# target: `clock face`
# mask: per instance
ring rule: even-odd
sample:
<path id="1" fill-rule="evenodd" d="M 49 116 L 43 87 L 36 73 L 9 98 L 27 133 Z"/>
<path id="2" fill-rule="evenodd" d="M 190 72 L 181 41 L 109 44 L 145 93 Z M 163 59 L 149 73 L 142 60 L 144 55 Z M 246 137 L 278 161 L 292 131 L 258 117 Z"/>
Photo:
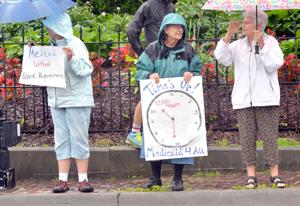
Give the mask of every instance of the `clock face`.
<path id="1" fill-rule="evenodd" d="M 189 144 L 199 133 L 202 121 L 201 120 L 201 113 L 200 108 L 198 104 L 194 98 L 189 94 L 179 90 L 173 90 L 164 92 L 156 96 L 151 102 L 148 108 L 147 113 L 147 123 L 151 134 L 157 143 L 165 147 L 176 147 L 185 146 Z"/>

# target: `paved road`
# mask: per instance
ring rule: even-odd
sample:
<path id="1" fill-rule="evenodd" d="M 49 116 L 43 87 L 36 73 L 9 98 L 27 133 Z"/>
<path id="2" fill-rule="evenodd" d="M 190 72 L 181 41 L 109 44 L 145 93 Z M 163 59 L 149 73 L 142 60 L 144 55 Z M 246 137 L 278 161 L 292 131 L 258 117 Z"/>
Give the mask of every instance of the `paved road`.
<path id="1" fill-rule="evenodd" d="M 91 194 L 70 193 L 62 194 L 53 194 L 31 195 L 14 195 L 10 194 L 4 195 L 0 195 L 0 205 L 3 206 L 7 205 L 12 206 L 28 205 L 29 206 L 66 206 L 70 205 L 75 206 L 132 206 L 136 205 L 139 206 L 187 206 L 203 205 L 208 206 L 277 206 L 300 206 L 300 189 L 296 188 L 279 190 L 275 189 L 241 190 L 203 190 L 180 192 L 158 192 L 136 193 L 105 193 L 97 191 Z"/>

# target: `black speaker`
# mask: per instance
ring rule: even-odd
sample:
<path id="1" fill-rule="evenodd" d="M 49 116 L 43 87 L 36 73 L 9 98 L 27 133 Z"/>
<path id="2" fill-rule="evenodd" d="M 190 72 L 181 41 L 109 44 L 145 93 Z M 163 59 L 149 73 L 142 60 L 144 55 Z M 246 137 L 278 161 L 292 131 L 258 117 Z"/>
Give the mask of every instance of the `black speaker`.
<path id="1" fill-rule="evenodd" d="M 4 141 L 3 136 L 3 126 L 2 126 L 4 121 L 6 121 L 4 119 L 0 118 L 0 148 L 3 148 L 2 145 Z"/>
<path id="2" fill-rule="evenodd" d="M 19 124 L 15 121 L 2 121 L 2 138 L 0 138 L 0 146 L 1 148 L 5 148 L 17 145 L 21 140 L 20 129 L 20 124 Z"/>
<path id="3" fill-rule="evenodd" d="M 8 170 L 6 169 L 10 168 L 10 158 L 8 149 L 0 149 L 0 170 Z"/>
<path id="4" fill-rule="evenodd" d="M 0 170 L 0 190 L 11 189 L 15 187 L 16 186 L 15 177 L 15 168 L 11 168 L 7 170 Z"/>

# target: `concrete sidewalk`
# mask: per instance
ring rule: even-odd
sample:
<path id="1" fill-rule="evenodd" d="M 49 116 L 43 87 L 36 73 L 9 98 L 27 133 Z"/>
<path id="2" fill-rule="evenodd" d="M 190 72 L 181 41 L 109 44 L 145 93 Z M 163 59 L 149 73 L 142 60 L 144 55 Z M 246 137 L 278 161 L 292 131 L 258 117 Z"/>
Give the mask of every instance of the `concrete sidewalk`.
<path id="1" fill-rule="evenodd" d="M 89 176 L 93 178 L 109 178 L 113 177 L 122 178 L 126 178 L 129 176 L 148 176 L 150 170 L 149 163 L 139 158 L 139 151 L 130 147 L 112 147 L 110 148 L 91 148 L 91 154 L 89 166 Z M 32 148 L 21 147 L 9 148 L 10 152 L 11 166 L 16 169 L 16 175 L 17 179 L 44 178 L 55 178 L 57 175 L 57 163 L 53 147 L 30 147 Z M 200 170 L 243 170 L 244 168 L 241 162 L 241 151 L 239 147 L 208 147 L 208 156 L 195 158 L 195 164 L 192 166 L 187 166 L 185 169 L 185 173 L 192 174 Z M 300 147 L 290 148 L 283 148 L 279 149 L 280 161 L 280 169 L 286 171 L 300 171 Z M 264 171 L 265 167 L 262 149 L 257 149 L 257 171 Z M 172 167 L 163 167 L 164 171 L 170 174 L 173 170 Z M 76 174 L 76 169 L 74 164 L 71 165 L 71 173 Z"/>
<path id="2" fill-rule="evenodd" d="M 25 195 L 0 195 L 0 205 L 18 206 L 22 205 L 31 206 L 65 206 L 69 205 L 76 206 L 143 206 L 153 206 L 157 205 L 168 206 L 194 206 L 198 205 L 213 206 L 275 206 L 280 206 L 284 205 L 289 206 L 299 206 L 300 198 L 300 189 L 267 189 L 261 190 L 220 190 L 219 191 L 213 190 L 203 190 L 183 192 L 159 192 L 137 193 L 104 193 L 96 191 L 91 194 L 68 193 L 64 194 Z"/>
<path id="3" fill-rule="evenodd" d="M 128 147 L 106 148 L 92 148 L 91 151 L 90 171 L 89 176 L 95 187 L 95 192 L 90 194 L 83 194 L 77 191 L 75 186 L 76 182 L 72 182 L 72 190 L 64 194 L 51 194 L 52 182 L 46 182 L 45 178 L 49 179 L 57 177 L 57 164 L 53 148 L 10 148 L 11 166 L 16 168 L 17 184 L 19 188 L 16 191 L 0 192 L 0 205 L 19 206 L 23 205 L 34 206 L 41 205 L 46 206 L 69 205 L 80 206 L 85 205 L 125 206 L 146 205 L 153 206 L 157 205 L 170 206 L 184 205 L 227 206 L 264 206 L 268 205 L 273 206 L 281 205 L 294 206 L 300 206 L 300 172 L 289 172 L 292 171 L 300 171 L 300 148 L 288 148 L 280 149 L 281 169 L 287 172 L 283 174 L 289 184 L 292 188 L 282 189 L 269 189 L 271 188 L 252 190 L 232 190 L 233 186 L 238 185 L 243 185 L 244 181 L 244 175 L 243 168 L 240 161 L 240 148 L 236 147 L 229 148 L 209 147 L 209 157 L 197 158 L 194 166 L 190 166 L 185 168 L 184 183 L 191 188 L 183 192 L 127 192 L 120 192 L 117 190 L 109 190 L 108 181 L 103 178 L 118 178 L 127 177 L 126 181 L 122 183 L 116 182 L 114 188 L 131 187 L 143 185 L 150 172 L 149 164 L 139 158 L 139 151 Z M 232 170 L 240 172 L 238 174 L 222 174 L 218 177 L 205 178 L 189 175 L 203 170 L 224 171 Z M 36 179 L 40 181 L 37 192 L 33 192 L 32 184 L 20 187 L 22 179 Z M 262 171 L 265 169 L 264 164 L 262 150 L 258 149 L 257 154 L 258 166 L 258 170 Z M 258 172 L 259 183 L 268 184 L 268 173 Z M 172 173 L 172 167 L 164 167 L 164 175 Z M 134 180 L 128 177 L 135 176 L 143 176 L 146 178 Z M 171 178 L 170 176 L 163 179 L 164 184 L 170 182 Z M 76 170 L 73 163 L 72 172 L 76 174 Z M 95 178 L 100 178 L 102 182 L 97 182 Z M 212 190 L 207 190 L 207 188 L 212 188 Z M 195 187 L 191 184 L 197 184 Z M 24 190 L 28 191 L 24 194 Z"/>

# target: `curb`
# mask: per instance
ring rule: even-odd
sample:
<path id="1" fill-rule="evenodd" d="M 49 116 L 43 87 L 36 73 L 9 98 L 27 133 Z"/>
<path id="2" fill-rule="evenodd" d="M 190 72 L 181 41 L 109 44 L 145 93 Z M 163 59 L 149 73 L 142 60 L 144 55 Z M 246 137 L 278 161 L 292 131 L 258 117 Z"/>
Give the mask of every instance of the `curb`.
<path id="1" fill-rule="evenodd" d="M 203 190 L 179 192 L 165 192 L 133 193 L 97 193 L 97 192 L 89 194 L 74 194 L 68 193 L 64 194 L 28 195 L 18 195 L 18 197 L 11 195 L 0 195 L 0 205 L 4 205 L 9 203 L 10 206 L 17 206 L 22 205 L 39 206 L 41 205 L 46 206 L 69 205 L 76 206 L 88 205 L 93 206 L 129 206 L 136 205 L 151 206 L 155 205 L 174 206 L 194 206 L 196 205 L 215 206 L 264 206 L 268 205 L 277 206 L 287 205 L 292 206 L 298 206 L 300 198 L 300 189 L 296 189 L 286 189 L 280 190 L 276 189 L 254 190 L 218 190 L 220 191 L 212 190 Z"/>
<path id="2" fill-rule="evenodd" d="M 148 176 L 150 172 L 149 163 L 139 158 L 139 151 L 133 148 L 127 147 L 112 147 L 108 148 L 91 148 L 91 154 L 89 166 L 89 176 L 93 178 L 109 178 L 113 177 L 122 178 L 126 178 L 130 176 Z M 9 149 L 10 151 L 10 165 L 16 169 L 16 178 L 19 179 L 42 178 L 55 178 L 57 175 L 57 163 L 53 147 L 32 147 L 26 148 L 14 147 Z M 208 156 L 195 158 L 195 164 L 192 166 L 187 166 L 184 173 L 191 174 L 201 170 L 245 170 L 241 163 L 240 156 L 241 151 L 239 147 L 208 147 Z M 300 170 L 300 148 L 294 148 L 291 147 L 279 149 L 280 161 L 280 170 L 293 171 Z M 265 169 L 262 149 L 257 149 L 257 171 L 261 171 Z M 173 167 L 166 165 L 163 168 L 163 174 L 171 174 Z M 70 175 L 76 175 L 76 168 L 74 162 L 72 162 L 70 173 Z"/>

